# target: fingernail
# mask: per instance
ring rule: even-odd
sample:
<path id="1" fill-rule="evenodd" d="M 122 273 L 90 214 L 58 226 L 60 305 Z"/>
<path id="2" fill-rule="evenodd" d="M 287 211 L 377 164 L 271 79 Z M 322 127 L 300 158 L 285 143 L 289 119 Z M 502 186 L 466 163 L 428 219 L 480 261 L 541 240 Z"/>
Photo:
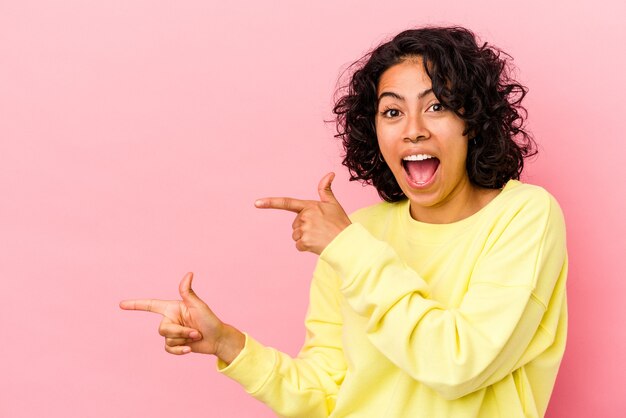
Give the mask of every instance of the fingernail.
<path id="1" fill-rule="evenodd" d="M 194 339 L 196 339 L 200 337 L 200 336 L 199 332 L 195 331 L 193 331 L 189 333 L 189 338 Z"/>
<path id="2" fill-rule="evenodd" d="M 192 350 L 188 347 L 184 347 L 182 350 L 183 354 L 184 352 L 185 354 L 190 352 Z"/>
<path id="3" fill-rule="evenodd" d="M 256 200 L 254 204 L 255 204 L 256 207 L 262 207 L 264 202 L 261 200 Z"/>

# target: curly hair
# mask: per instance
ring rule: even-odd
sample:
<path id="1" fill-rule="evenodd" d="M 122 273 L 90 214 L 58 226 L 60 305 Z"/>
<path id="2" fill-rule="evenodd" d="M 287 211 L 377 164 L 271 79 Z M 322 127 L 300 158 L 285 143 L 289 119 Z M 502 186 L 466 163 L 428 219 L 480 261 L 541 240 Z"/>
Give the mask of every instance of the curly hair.
<path id="1" fill-rule="evenodd" d="M 396 202 L 406 198 L 386 163 L 382 160 L 376 134 L 375 119 L 377 108 L 377 88 L 380 77 L 390 67 L 413 57 L 421 57 L 426 73 L 430 77 L 434 94 L 441 103 L 465 121 L 464 135 L 469 135 L 466 168 L 471 182 L 477 186 L 493 189 L 501 188 L 509 179 L 518 179 L 523 169 L 525 158 L 537 154 L 536 145 L 524 124 L 527 113 L 520 103 L 527 93 L 527 89 L 511 77 L 510 55 L 486 43 L 479 46 L 473 33 L 463 27 L 426 27 L 401 32 L 390 41 L 380 45 L 348 68 L 352 74 L 348 84 L 337 90 L 338 97 L 333 108 L 338 133 L 334 136 L 342 140 L 345 153 L 343 163 L 349 170 L 351 179 L 375 186 L 381 198 L 389 202 Z"/>

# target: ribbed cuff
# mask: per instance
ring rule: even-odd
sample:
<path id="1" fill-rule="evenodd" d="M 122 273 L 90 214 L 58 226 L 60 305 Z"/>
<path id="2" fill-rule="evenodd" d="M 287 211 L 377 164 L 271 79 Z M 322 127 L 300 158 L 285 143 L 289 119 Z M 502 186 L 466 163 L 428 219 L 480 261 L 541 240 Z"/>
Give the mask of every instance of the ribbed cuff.
<path id="1" fill-rule="evenodd" d="M 276 363 L 276 354 L 274 350 L 261 344 L 244 332 L 246 338 L 244 347 L 237 357 L 229 364 L 227 364 L 218 358 L 217 365 L 217 371 L 241 384 L 248 393 L 252 394 L 260 390 L 271 375 Z"/>

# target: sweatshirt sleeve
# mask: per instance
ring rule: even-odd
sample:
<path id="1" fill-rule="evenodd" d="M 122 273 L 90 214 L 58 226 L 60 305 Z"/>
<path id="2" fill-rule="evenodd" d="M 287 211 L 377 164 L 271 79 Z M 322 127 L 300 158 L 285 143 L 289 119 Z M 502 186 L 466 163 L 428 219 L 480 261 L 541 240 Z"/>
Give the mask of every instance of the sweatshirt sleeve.
<path id="1" fill-rule="evenodd" d="M 344 378 L 346 367 L 341 344 L 341 336 L 342 320 L 340 315 L 338 281 L 333 271 L 324 262 L 318 262 L 311 285 L 310 302 L 305 323 L 306 327 L 306 340 L 298 356 L 294 358 L 273 348 L 264 346 L 246 334 L 246 345 L 239 355 L 229 366 L 218 360 L 217 368 L 220 372 L 240 383 L 247 392 L 270 407 L 281 417 L 319 418 L 328 417 L 334 408 L 338 390 Z"/>
<path id="2" fill-rule="evenodd" d="M 414 378 L 438 392 L 446 399 L 456 399 L 498 381 L 550 346 L 553 338 L 540 326 L 560 276 L 564 278 L 566 267 L 565 232 L 561 211 L 550 195 L 541 201 L 526 205 L 509 218 L 500 229 L 493 231 L 471 274 L 467 291 L 459 307 L 450 308 L 429 297 L 429 286 L 415 271 L 406 265 L 386 242 L 377 240 L 360 224 L 354 223 L 340 234 L 322 253 L 321 258 L 334 268 L 342 279 L 341 289 L 350 307 L 357 313 L 367 317 L 367 336 L 383 355 Z"/>

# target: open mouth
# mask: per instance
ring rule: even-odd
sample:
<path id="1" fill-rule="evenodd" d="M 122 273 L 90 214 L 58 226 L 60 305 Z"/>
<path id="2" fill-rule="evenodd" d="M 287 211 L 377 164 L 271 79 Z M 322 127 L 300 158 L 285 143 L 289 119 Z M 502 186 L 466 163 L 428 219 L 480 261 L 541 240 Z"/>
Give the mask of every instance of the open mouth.
<path id="1" fill-rule="evenodd" d="M 403 157 L 402 164 L 408 177 L 416 184 L 420 186 L 425 185 L 431 181 L 435 174 L 439 166 L 440 162 L 438 158 L 428 154 L 417 154 Z"/>

